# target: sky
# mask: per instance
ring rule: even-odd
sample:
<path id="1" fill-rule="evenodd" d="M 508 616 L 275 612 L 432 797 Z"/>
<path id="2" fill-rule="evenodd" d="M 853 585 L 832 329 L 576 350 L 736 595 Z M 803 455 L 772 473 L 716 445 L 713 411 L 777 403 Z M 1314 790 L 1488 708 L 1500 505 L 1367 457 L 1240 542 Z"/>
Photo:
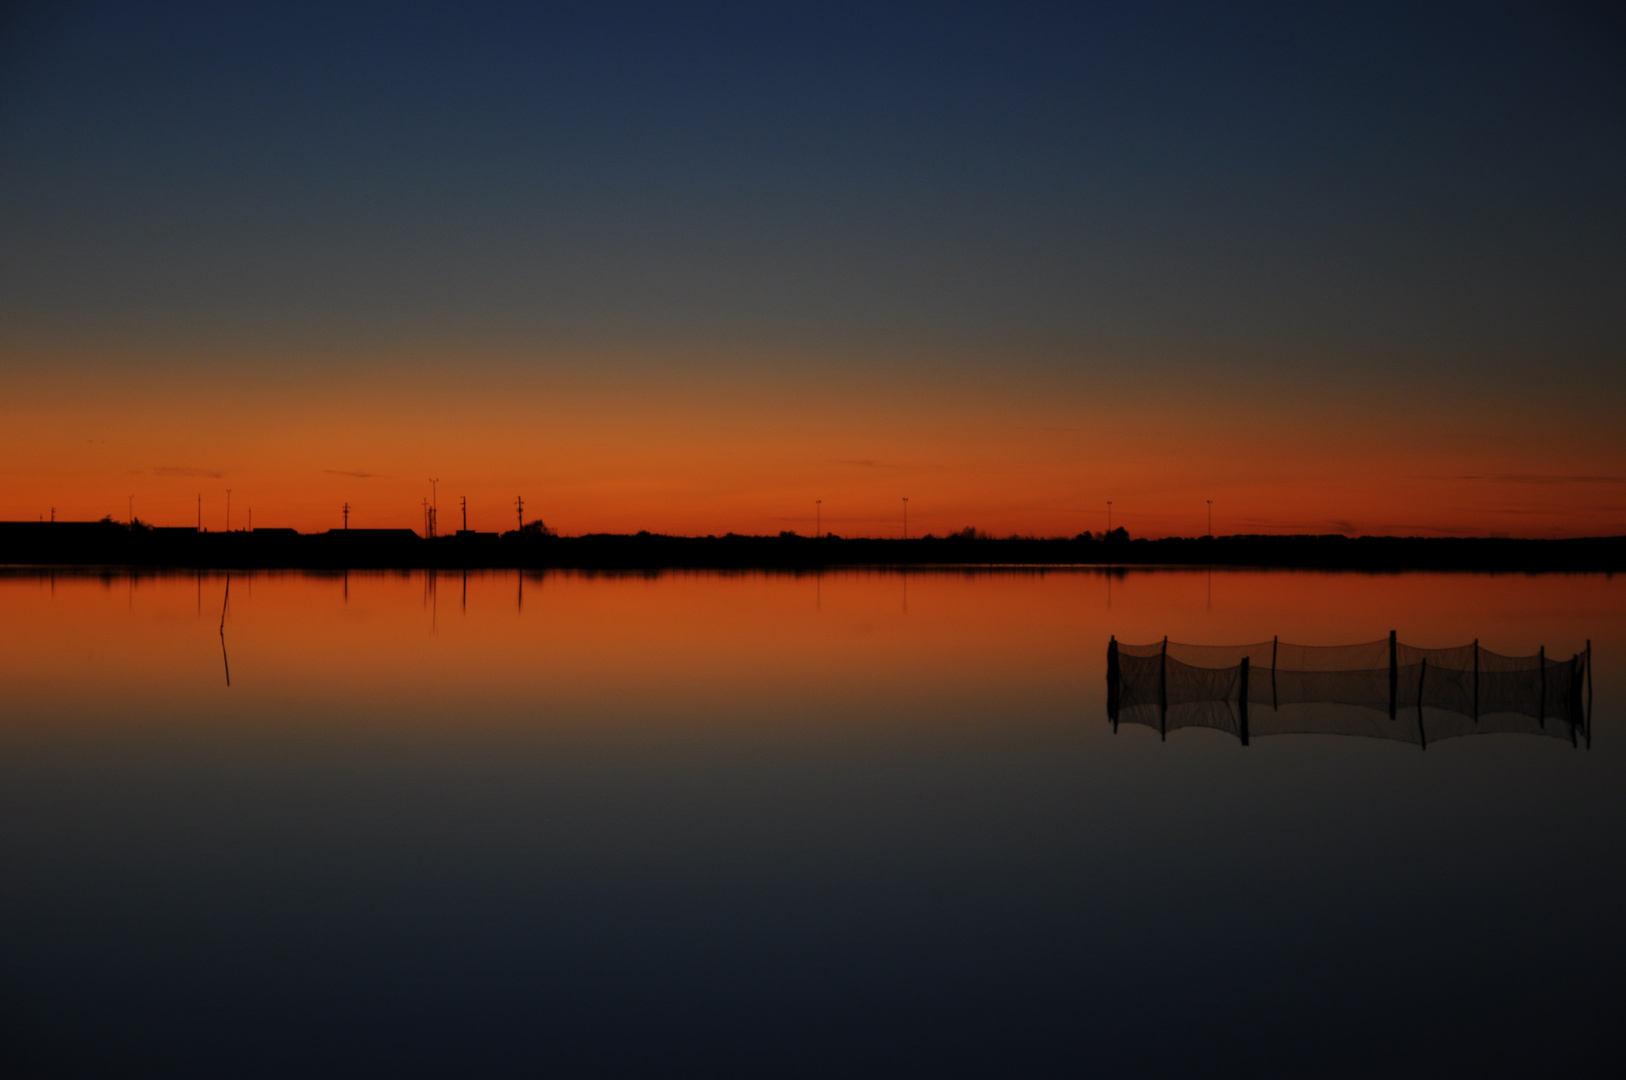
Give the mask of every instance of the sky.
<path id="1" fill-rule="evenodd" d="M 1626 534 L 1626 18 L 1609 4 L 1127 5 L 150 5 L 13 6 L 0 19 L 0 519 L 138 517 L 157 524 L 223 527 L 272 527 L 363 527 L 421 527 L 423 499 L 436 495 L 441 527 L 509 528 L 517 507 L 562 532 L 807 533 L 890 536 L 935 530 L 1070 536 L 1112 522 L 1137 535 L 1193 535 L 1213 531 L 1564 536 Z"/>

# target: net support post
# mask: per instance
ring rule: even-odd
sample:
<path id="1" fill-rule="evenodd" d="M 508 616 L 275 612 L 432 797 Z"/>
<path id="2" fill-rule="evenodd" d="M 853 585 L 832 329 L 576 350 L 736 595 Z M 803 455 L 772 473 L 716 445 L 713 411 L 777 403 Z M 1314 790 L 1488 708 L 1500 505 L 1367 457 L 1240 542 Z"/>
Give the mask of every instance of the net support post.
<path id="1" fill-rule="evenodd" d="M 1278 702 L 1276 676 L 1279 642 L 1279 636 L 1273 636 L 1272 654 L 1271 683 L 1272 707 L 1273 711 L 1278 711 Z"/>
<path id="2" fill-rule="evenodd" d="M 1389 637 L 1389 718 L 1393 720 L 1397 719 L 1397 695 L 1398 685 L 1397 642 L 1396 631 L 1391 630 Z"/>
<path id="3" fill-rule="evenodd" d="M 1119 716 L 1121 700 L 1120 680 L 1121 676 L 1118 645 L 1114 635 L 1109 641 L 1107 653 L 1107 710 L 1114 734 L 1118 731 Z"/>
<path id="4" fill-rule="evenodd" d="M 1544 644 L 1538 650 L 1538 728 L 1544 729 L 1545 711 L 1546 671 L 1545 650 Z"/>
<path id="5" fill-rule="evenodd" d="M 1239 691 L 1238 696 L 1239 718 L 1239 734 L 1241 745 L 1245 746 L 1249 744 L 1248 706 L 1249 700 L 1249 659 L 1245 655 L 1241 660 L 1239 668 Z"/>
<path id="6" fill-rule="evenodd" d="M 1168 639 L 1166 635 L 1161 644 L 1159 671 L 1159 720 L 1160 740 L 1166 740 L 1167 694 L 1167 681 L 1166 676 Z"/>
<path id="7" fill-rule="evenodd" d="M 1417 718 L 1420 748 L 1426 751 L 1426 733 L 1424 725 L 1423 703 L 1424 697 L 1424 687 L 1427 669 L 1427 660 L 1426 656 L 1421 660 L 1417 693 Z"/>
<path id="8" fill-rule="evenodd" d="M 1566 687 L 1565 706 L 1570 724 L 1570 730 L 1572 747 L 1579 747 L 1579 732 L 1581 721 L 1581 698 L 1582 656 L 1578 653 L 1570 660 Z"/>

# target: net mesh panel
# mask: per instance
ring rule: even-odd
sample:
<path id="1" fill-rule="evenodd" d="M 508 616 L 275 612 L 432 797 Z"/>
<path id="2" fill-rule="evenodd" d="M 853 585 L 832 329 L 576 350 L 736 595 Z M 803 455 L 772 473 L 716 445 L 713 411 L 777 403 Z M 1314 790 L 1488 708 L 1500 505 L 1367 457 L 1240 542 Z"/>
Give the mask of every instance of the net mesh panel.
<path id="1" fill-rule="evenodd" d="M 1207 727 L 1240 736 L 1298 733 L 1348 734 L 1391 739 L 1423 745 L 1442 739 L 1481 733 L 1527 733 L 1577 741 L 1588 733 L 1583 691 L 1588 655 L 1582 652 L 1569 659 L 1503 656 L 1475 645 L 1429 650 L 1399 643 L 1384 640 L 1347 646 L 1310 646 L 1272 642 L 1217 647 L 1168 642 L 1137 645 L 1115 643 L 1117 677 L 1115 722 L 1143 724 L 1164 733 L 1186 727 Z M 1248 660 L 1246 731 L 1243 724 L 1241 662 Z"/>

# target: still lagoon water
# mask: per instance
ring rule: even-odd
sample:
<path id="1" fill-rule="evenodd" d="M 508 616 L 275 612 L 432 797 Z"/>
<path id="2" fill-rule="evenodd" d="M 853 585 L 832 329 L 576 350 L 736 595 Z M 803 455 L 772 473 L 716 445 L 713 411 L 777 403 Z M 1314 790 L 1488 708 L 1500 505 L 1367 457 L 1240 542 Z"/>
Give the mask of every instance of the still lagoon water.
<path id="1" fill-rule="evenodd" d="M 780 575 L 232 574 L 167 576 L 10 574 L 0 591 L 0 1074 L 23 1076 L 235 1075 L 1069 1074 L 1439 1075 L 1609 1071 L 1626 996 L 1626 724 L 1626 581 L 1602 576 L 1068 570 L 1043 572 Z M 1107 640 L 1343 644 L 1384 638 L 1392 628 L 1408 643 L 1566 656 L 1594 644 L 1594 747 L 1521 735 L 1482 735 L 1417 746 L 1372 739 L 1280 735 L 1244 746 L 1216 731 L 1111 730 L 1106 711 Z"/>

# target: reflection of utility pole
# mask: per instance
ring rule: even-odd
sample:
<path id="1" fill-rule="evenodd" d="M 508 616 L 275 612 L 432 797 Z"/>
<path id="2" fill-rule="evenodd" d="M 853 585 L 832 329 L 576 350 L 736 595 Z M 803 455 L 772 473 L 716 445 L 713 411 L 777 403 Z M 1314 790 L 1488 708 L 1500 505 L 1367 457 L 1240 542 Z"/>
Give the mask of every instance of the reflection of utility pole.
<path id="1" fill-rule="evenodd" d="M 229 660 L 227 656 L 224 634 L 224 626 L 229 600 L 230 575 L 228 571 L 223 599 L 222 613 L 219 631 L 222 647 L 223 664 L 226 684 L 230 688 L 229 667 Z"/>

